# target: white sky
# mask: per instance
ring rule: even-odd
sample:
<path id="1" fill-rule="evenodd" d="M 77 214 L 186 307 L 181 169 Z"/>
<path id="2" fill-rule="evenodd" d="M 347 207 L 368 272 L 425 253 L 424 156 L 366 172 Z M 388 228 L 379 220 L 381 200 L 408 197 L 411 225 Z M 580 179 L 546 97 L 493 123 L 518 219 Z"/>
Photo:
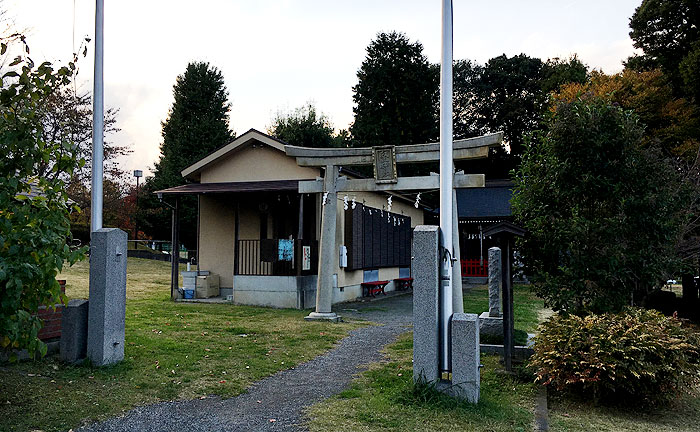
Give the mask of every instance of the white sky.
<path id="1" fill-rule="evenodd" d="M 121 109 L 116 122 L 121 131 L 111 138 L 117 143 L 129 145 L 134 152 L 123 161 L 124 169 L 150 169 L 159 156 L 161 125 L 172 103 L 172 89 L 177 75 L 183 73 L 189 61 L 206 60 L 222 71 L 232 104 L 231 126 L 239 135 L 252 127 L 265 132 L 276 112 L 290 110 L 312 100 L 320 111 L 328 115 L 337 129 L 346 128 L 353 120 L 352 86 L 356 84 L 356 72 L 365 56 L 365 48 L 378 32 L 397 30 L 422 43 L 430 62 L 438 63 L 440 59 L 441 2 L 437 0 L 200 0 L 196 2 L 176 0 L 105 0 L 105 105 Z M 567 57 L 575 53 L 587 66 L 611 73 L 621 71 L 623 62 L 633 51 L 628 25 L 629 19 L 642 0 L 454 0 L 454 59 L 471 59 L 481 63 L 504 53 L 510 56 L 522 53 L 538 58 Z M 2 4 L 18 28 L 26 28 L 33 60 L 66 62 L 83 37 L 94 35 L 94 0 L 5 0 Z M 88 56 L 80 60 L 79 80 L 83 89 L 91 90 L 94 45 L 90 43 Z"/>

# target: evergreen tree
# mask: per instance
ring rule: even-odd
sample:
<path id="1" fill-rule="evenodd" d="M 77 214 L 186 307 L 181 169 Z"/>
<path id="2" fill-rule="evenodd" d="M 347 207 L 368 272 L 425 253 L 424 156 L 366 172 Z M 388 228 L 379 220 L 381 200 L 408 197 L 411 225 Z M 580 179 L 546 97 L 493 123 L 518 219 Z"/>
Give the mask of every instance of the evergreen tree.
<path id="1" fill-rule="evenodd" d="M 687 216 L 684 203 L 690 190 L 683 186 L 677 172 L 661 152 L 642 148 L 644 127 L 634 113 L 615 106 L 604 98 L 592 97 L 588 99 L 556 103 L 544 130 L 531 136 L 516 176 L 516 190 L 511 202 L 515 216 L 528 231 L 520 246 L 527 273 L 532 279 L 535 291 L 553 310 L 579 314 L 618 311 L 633 301 L 638 304 L 655 288 L 662 284 L 678 263 L 674 252 Z"/>
<path id="2" fill-rule="evenodd" d="M 570 82 L 585 82 L 587 78 L 587 68 L 574 56 L 568 60 L 552 59 L 544 61 L 521 54 L 510 58 L 502 55 L 491 59 L 483 66 L 466 61 L 456 61 L 454 68 L 454 129 L 456 138 L 462 138 L 499 131 L 504 131 L 504 142 L 509 148 L 508 153 L 505 147 L 493 149 L 487 162 L 486 172 L 489 177 L 504 178 L 509 177 L 509 172 L 519 164 L 524 142 L 524 135 L 539 128 L 542 115 L 546 110 L 549 93 L 558 89 L 562 84 Z M 468 171 L 475 169 L 484 169 L 484 160 L 458 164 Z"/>
<path id="3" fill-rule="evenodd" d="M 700 72 L 698 68 L 700 56 L 700 3 L 696 0 L 644 0 L 630 20 L 630 36 L 634 41 L 634 46 L 643 50 L 643 55 L 628 58 L 627 66 L 640 70 L 659 68 L 667 75 L 677 95 L 682 95 L 690 99 L 695 97 L 695 103 L 700 105 Z"/>
<path id="4" fill-rule="evenodd" d="M 181 171 L 214 150 L 230 142 L 234 136 L 229 127 L 229 115 L 230 105 L 222 74 L 218 69 L 204 62 L 193 62 L 188 65 L 184 74 L 178 76 L 173 89 L 174 101 L 167 118 L 162 124 L 161 158 L 155 165 L 154 176 L 147 181 L 143 195 L 143 209 L 139 223 L 151 236 L 161 239 L 170 239 L 170 223 L 169 214 L 151 192 L 184 184 L 188 181 L 182 177 Z M 196 199 L 192 197 L 183 197 L 180 211 L 181 241 L 188 247 L 193 248 L 196 241 Z"/>
<path id="5" fill-rule="evenodd" d="M 379 34 L 367 48 L 367 55 L 357 73 L 359 83 L 353 87 L 353 94 L 355 120 L 350 131 L 356 146 L 400 145 L 422 143 L 436 140 L 438 136 L 438 123 L 437 118 L 439 68 L 429 63 L 423 52 L 423 45 L 418 42 L 411 43 L 404 34 L 393 32 Z"/>

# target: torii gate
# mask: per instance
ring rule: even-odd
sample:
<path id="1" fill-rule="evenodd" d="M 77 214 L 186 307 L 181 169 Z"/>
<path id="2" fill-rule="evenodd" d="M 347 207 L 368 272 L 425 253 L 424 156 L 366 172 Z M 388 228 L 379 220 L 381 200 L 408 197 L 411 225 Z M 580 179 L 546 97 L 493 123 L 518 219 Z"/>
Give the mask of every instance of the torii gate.
<path id="1" fill-rule="evenodd" d="M 409 145 L 356 148 L 313 148 L 285 145 L 286 154 L 295 158 L 299 166 L 325 168 L 325 176 L 316 180 L 299 182 L 299 193 L 323 193 L 325 198 L 322 213 L 316 304 L 315 311 L 310 313 L 306 319 L 338 320 L 339 318 L 332 310 L 333 268 L 337 253 L 335 241 L 336 233 L 337 192 L 363 192 L 436 190 L 440 188 L 439 175 L 407 177 L 397 177 L 396 163 L 413 163 L 434 162 L 440 160 L 440 143 L 435 143 Z M 478 137 L 453 141 L 453 160 L 483 159 L 488 157 L 489 148 L 501 145 L 503 138 L 503 131 Z M 485 187 L 485 175 L 456 173 L 454 177 L 453 188 L 453 238 L 458 238 L 456 202 L 454 188 L 468 188 Z M 339 167 L 357 166 L 360 165 L 374 165 L 374 179 L 350 179 L 339 175 Z M 453 285 L 453 312 L 463 312 L 461 277 L 461 272 L 457 272 Z M 455 250 L 450 252 L 453 259 L 459 260 L 459 240 L 453 240 Z"/>

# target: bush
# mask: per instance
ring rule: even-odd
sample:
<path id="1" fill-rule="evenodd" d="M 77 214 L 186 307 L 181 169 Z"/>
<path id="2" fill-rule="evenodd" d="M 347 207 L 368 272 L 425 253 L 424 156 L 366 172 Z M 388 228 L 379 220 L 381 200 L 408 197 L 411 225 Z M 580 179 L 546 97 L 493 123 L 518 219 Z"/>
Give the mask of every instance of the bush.
<path id="1" fill-rule="evenodd" d="M 559 390 L 568 390 L 576 392 L 592 392 L 594 400 L 611 400 L 612 395 L 618 400 L 640 400 L 653 403 L 671 399 L 683 392 L 689 392 L 700 380 L 700 335 L 681 326 L 681 322 L 675 318 L 667 317 L 656 311 L 629 308 L 617 314 L 590 315 L 582 318 L 574 315 L 554 317 L 540 327 L 540 333 L 535 339 L 534 353 L 529 365 L 535 369 L 536 381 Z"/>
<path id="2" fill-rule="evenodd" d="M 12 62 L 5 42 L 0 42 L 0 64 L 8 66 L 0 79 L 0 351 L 10 352 L 10 360 L 16 359 L 15 350 L 27 349 L 30 355 L 46 353 L 46 345 L 37 338 L 42 322 L 36 313 L 41 304 L 54 304 L 63 299 L 56 277 L 65 262 L 72 264 L 84 256 L 85 249 L 71 250 L 66 241 L 70 237 L 69 212 L 72 208 L 65 193 L 66 183 L 75 170 L 84 164 L 84 160 L 78 158 L 76 145 L 63 136 L 47 136 L 42 116 L 52 95 L 70 85 L 75 67 L 73 63 L 56 69 L 49 63 L 36 64 L 28 58 L 19 56 Z"/>

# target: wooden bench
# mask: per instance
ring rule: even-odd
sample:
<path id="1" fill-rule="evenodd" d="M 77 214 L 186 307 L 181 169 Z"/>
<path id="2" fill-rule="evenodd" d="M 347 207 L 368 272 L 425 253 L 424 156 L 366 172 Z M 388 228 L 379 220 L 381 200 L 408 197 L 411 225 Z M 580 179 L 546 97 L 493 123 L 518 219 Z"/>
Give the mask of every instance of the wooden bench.
<path id="1" fill-rule="evenodd" d="M 398 278 L 394 279 L 395 287 L 396 291 L 401 291 L 405 290 L 412 289 L 413 278 L 411 277 L 406 277 L 402 278 Z"/>
<path id="2" fill-rule="evenodd" d="M 365 297 L 375 297 L 376 294 L 380 293 L 385 295 L 385 288 L 389 281 L 375 281 L 371 282 L 365 282 L 361 283 L 363 291 L 362 296 Z"/>

